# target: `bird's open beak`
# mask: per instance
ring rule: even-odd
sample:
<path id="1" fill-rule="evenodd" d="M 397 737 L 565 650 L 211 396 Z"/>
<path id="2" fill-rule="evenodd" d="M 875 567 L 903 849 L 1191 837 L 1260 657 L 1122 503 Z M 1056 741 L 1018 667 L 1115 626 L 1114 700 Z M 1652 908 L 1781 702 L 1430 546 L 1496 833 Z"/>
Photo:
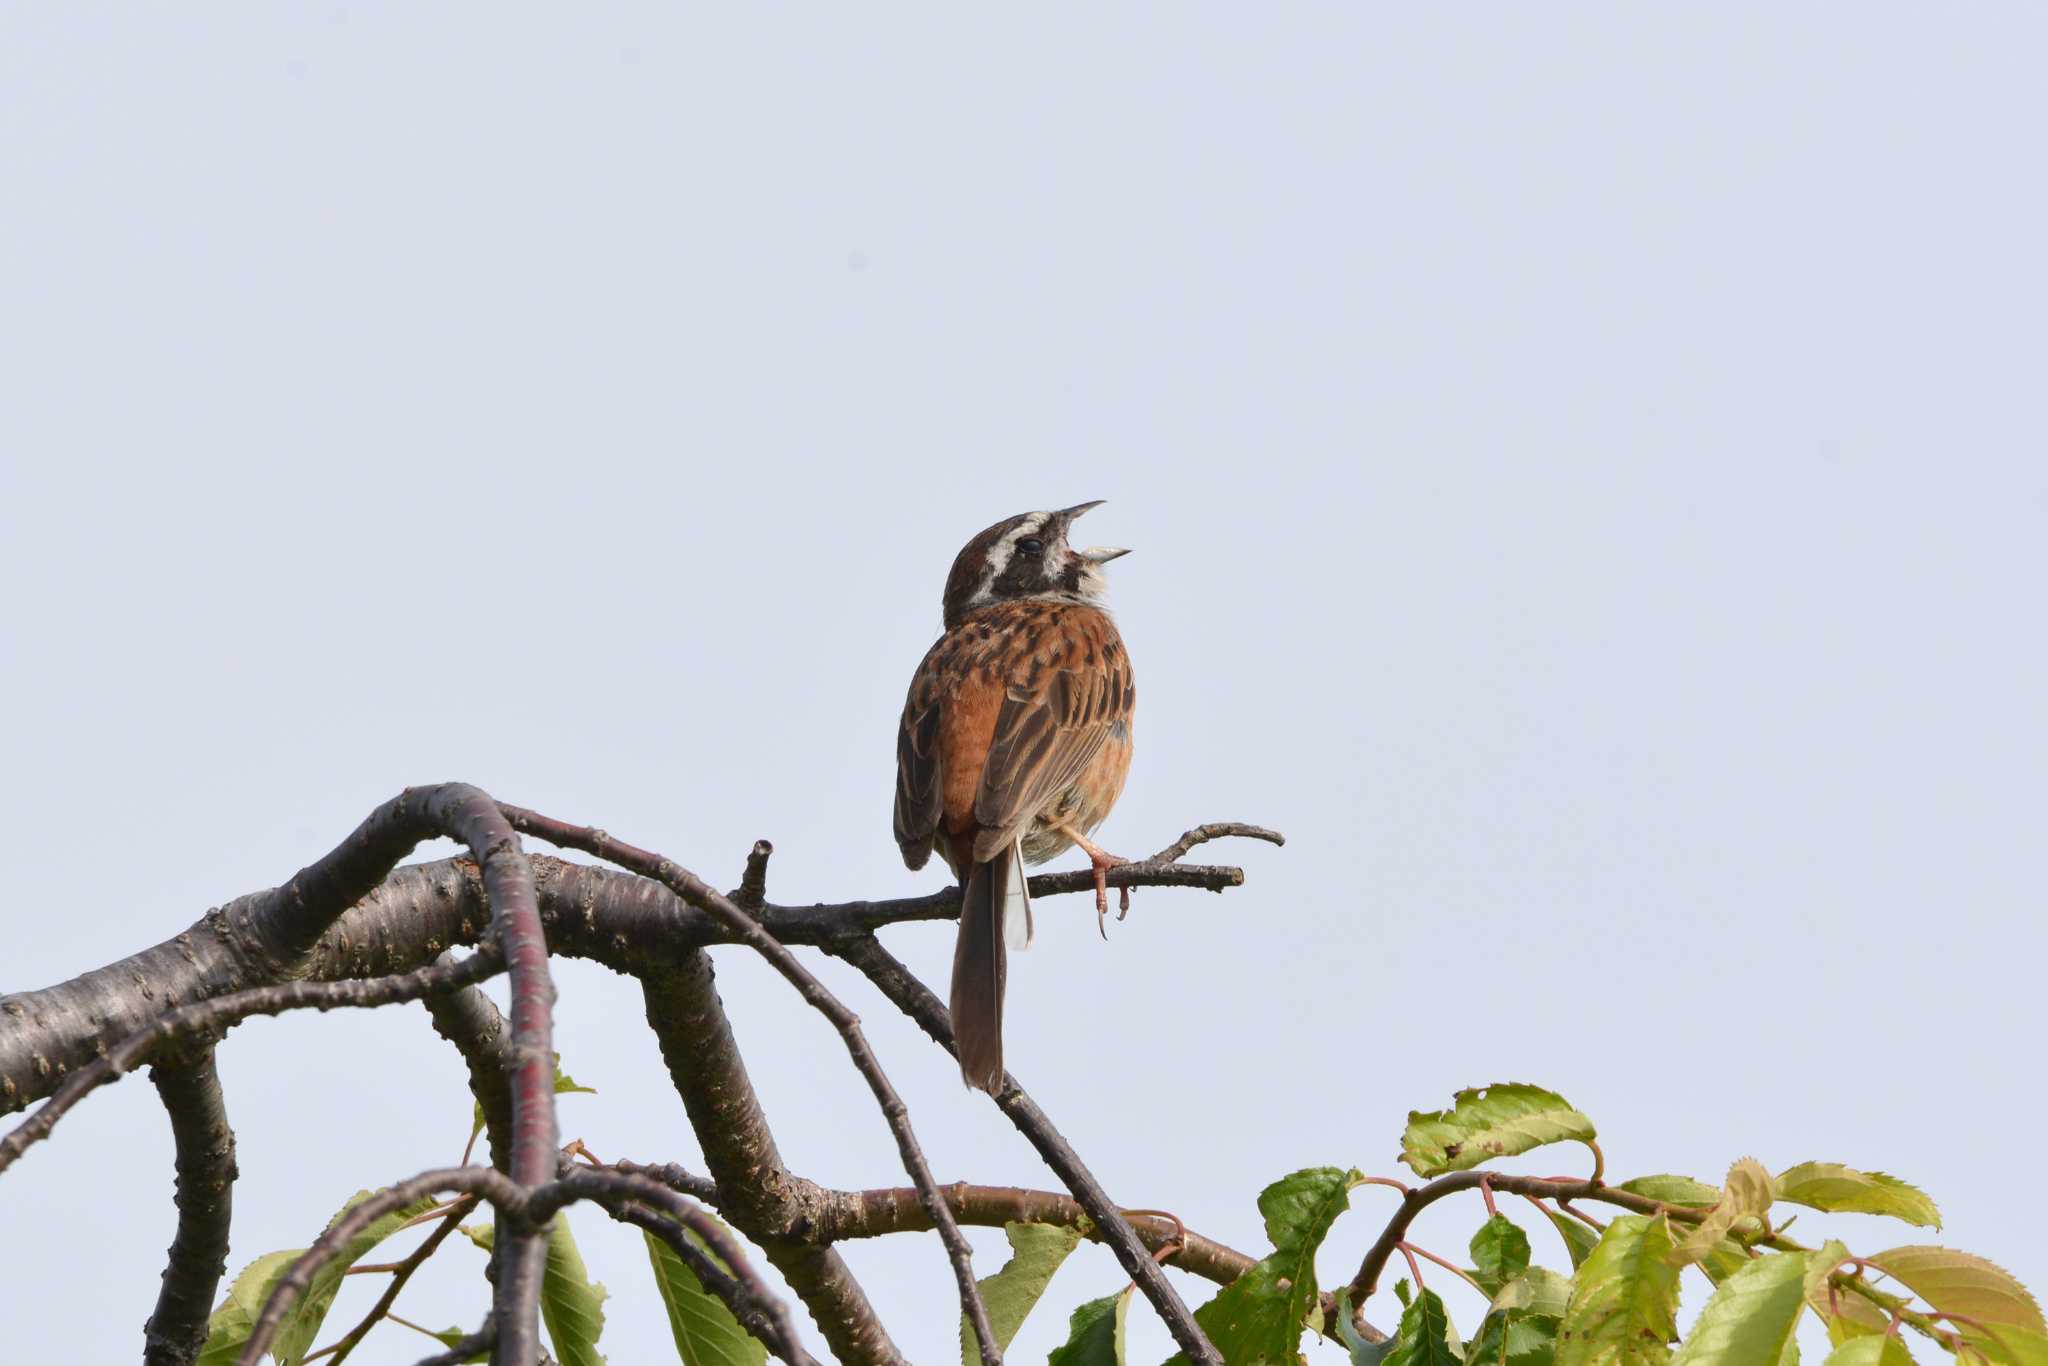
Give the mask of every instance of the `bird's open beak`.
<path id="1" fill-rule="evenodd" d="M 1130 553 L 1127 548 L 1101 547 L 1091 547 L 1073 552 L 1082 560 L 1099 565 Z M 1063 510 L 1055 514 L 1063 534 L 1073 521 L 1094 508 L 1102 505 L 1105 500 L 1093 500 Z"/>

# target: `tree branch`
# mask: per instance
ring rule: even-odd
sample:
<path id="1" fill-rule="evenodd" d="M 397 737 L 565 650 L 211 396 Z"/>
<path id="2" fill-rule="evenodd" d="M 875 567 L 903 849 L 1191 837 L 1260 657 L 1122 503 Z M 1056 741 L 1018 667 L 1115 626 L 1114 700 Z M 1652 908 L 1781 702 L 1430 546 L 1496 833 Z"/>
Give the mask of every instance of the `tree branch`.
<path id="1" fill-rule="evenodd" d="M 234 1134 L 228 1120 L 211 1045 L 186 1058 L 161 1060 L 152 1070 L 152 1079 L 170 1118 L 175 1147 L 177 1226 L 155 1309 L 145 1326 L 145 1366 L 190 1366 L 204 1345 L 214 1295 L 224 1272 L 229 1245 L 233 1182 L 237 1175 Z"/>
<path id="2" fill-rule="evenodd" d="M 855 1065 L 868 1084 L 897 1143 L 902 1163 L 925 1199 L 953 1267 L 962 1310 L 976 1332 L 983 1366 L 1000 1366 L 1001 1355 L 974 1277 L 969 1247 L 936 1191 L 936 1185 L 909 1121 L 908 1111 L 866 1040 L 857 1017 L 748 913 L 670 859 L 617 841 L 602 831 L 567 824 L 525 809 L 507 806 L 504 812 L 514 825 L 560 846 L 579 849 L 661 882 L 690 904 L 710 912 L 766 960 L 836 1027 Z"/>
<path id="3" fill-rule="evenodd" d="M 806 1306 L 836 1357 L 852 1366 L 902 1366 L 903 1359 L 853 1272 L 837 1252 L 791 1240 L 800 1214 L 789 1197 L 794 1179 L 787 1171 L 717 993 L 713 965 L 703 949 L 680 950 L 669 967 L 642 971 L 641 980 L 647 1019 L 703 1150 L 722 1211 L 744 1232 L 757 1241 Z"/>
<path id="4" fill-rule="evenodd" d="M 1062 1136 L 1008 1072 L 994 1101 L 1033 1145 L 1099 1227 L 1117 1259 L 1147 1297 L 1191 1362 L 1223 1366 L 1222 1360 L 1130 1224 Z M 941 1045 L 952 1052 L 953 1040 L 949 1016 L 942 1003 L 871 935 L 854 937 L 831 946 L 829 950 L 860 969 L 892 1001 Z"/>

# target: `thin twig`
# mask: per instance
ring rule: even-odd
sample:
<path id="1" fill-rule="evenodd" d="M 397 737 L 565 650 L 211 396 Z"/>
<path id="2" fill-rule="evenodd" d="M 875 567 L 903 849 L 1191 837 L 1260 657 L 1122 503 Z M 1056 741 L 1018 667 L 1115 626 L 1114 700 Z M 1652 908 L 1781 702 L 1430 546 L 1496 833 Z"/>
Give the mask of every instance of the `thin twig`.
<path id="1" fill-rule="evenodd" d="M 864 1037 L 858 1017 L 743 909 L 672 860 L 613 839 L 604 832 L 562 822 L 522 808 L 506 806 L 501 809 L 514 826 L 562 847 L 576 848 L 663 883 L 684 900 L 715 915 L 745 943 L 761 955 L 835 1026 L 856 1066 L 874 1094 L 895 1137 L 906 1170 L 927 1201 L 953 1267 L 962 1308 L 977 1335 L 984 1366 L 1000 1366 L 1001 1354 L 973 1273 L 971 1251 L 941 1198 L 908 1118 L 908 1111 Z"/>
<path id="2" fill-rule="evenodd" d="M 440 1225 L 403 1260 L 391 1266 L 392 1279 L 377 1302 L 358 1324 L 334 1344 L 309 1354 L 303 1359 L 306 1363 L 332 1353 L 335 1366 L 340 1366 L 379 1320 L 389 1315 L 400 1292 L 416 1270 L 429 1258 L 479 1203 L 479 1198 L 473 1195 L 456 1202 L 444 1216 Z"/>
<path id="3" fill-rule="evenodd" d="M 1120 1264 L 1142 1290 L 1190 1361 L 1207 1366 L 1223 1366 L 1222 1359 L 1117 1205 L 1046 1116 L 1008 1072 L 995 1102 L 1032 1144 L 1100 1228 Z M 860 969 L 883 993 L 940 1045 L 952 1051 L 953 1037 L 948 1012 L 936 996 L 872 936 L 863 934 L 830 945 L 830 951 Z"/>

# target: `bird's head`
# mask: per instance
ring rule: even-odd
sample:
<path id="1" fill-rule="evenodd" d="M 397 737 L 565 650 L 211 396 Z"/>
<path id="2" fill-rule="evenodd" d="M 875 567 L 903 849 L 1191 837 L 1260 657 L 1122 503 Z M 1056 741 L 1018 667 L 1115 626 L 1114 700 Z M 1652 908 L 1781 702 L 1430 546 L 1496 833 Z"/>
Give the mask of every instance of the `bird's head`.
<path id="1" fill-rule="evenodd" d="M 1022 513 L 1001 521 L 979 533 L 959 552 L 947 581 L 944 596 L 944 622 L 949 629 L 972 611 L 997 603 L 1026 599 L 1099 604 L 1108 588 L 1101 566 L 1129 551 L 1108 547 L 1071 548 L 1068 541 L 1071 524 L 1102 501 L 1096 500 L 1061 510 Z"/>

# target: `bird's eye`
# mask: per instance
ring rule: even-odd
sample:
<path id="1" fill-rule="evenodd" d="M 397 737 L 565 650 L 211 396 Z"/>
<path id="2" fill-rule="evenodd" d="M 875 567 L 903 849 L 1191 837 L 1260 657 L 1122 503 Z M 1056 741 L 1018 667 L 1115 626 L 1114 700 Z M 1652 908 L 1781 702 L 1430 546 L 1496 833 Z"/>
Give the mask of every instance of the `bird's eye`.
<path id="1" fill-rule="evenodd" d="M 1043 553 L 1044 545 L 1041 539 L 1034 537 L 1021 539 L 1017 544 L 1017 551 L 1029 556 L 1037 556 Z"/>

